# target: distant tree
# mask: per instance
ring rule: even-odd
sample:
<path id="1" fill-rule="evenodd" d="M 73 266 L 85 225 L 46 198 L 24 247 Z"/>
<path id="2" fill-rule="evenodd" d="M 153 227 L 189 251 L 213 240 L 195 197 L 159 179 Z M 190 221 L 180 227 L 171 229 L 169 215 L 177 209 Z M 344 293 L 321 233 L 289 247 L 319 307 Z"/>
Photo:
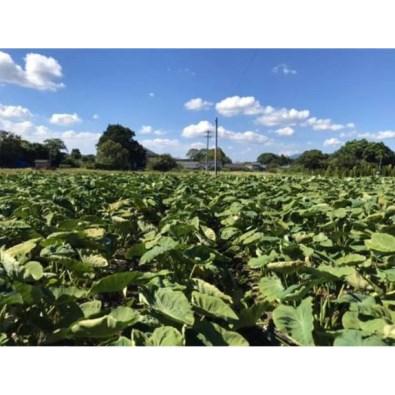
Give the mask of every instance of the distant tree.
<path id="1" fill-rule="evenodd" d="M 0 131 L 0 167 L 16 167 L 17 164 L 23 157 L 22 139 L 18 136 L 12 133 L 4 131 Z"/>
<path id="2" fill-rule="evenodd" d="M 195 161 L 204 162 L 206 161 L 206 149 L 191 149 L 187 152 L 186 156 L 190 159 Z M 232 161 L 224 152 L 221 148 L 218 148 L 217 153 L 217 160 L 222 162 L 223 164 L 227 164 L 232 163 Z M 209 149 L 208 152 L 208 158 L 210 161 L 214 160 L 215 153 L 215 149 Z"/>
<path id="3" fill-rule="evenodd" d="M 284 155 L 279 155 L 272 153 L 263 153 L 258 156 L 257 161 L 258 162 L 269 167 L 273 167 L 284 166 L 289 164 L 293 161 L 290 158 Z"/>
<path id="4" fill-rule="evenodd" d="M 73 148 L 70 153 L 70 157 L 74 160 L 80 160 L 82 159 L 82 155 L 79 149 L 77 148 Z"/>
<path id="5" fill-rule="evenodd" d="M 197 161 L 198 159 L 197 160 L 200 150 L 195 148 L 192 148 L 187 152 L 186 157 L 190 159 L 190 160 Z"/>
<path id="6" fill-rule="evenodd" d="M 322 151 L 313 149 L 315 150 L 309 150 L 304 152 L 300 155 L 296 161 L 296 163 L 309 170 L 317 170 L 326 168 L 328 164 L 328 159 L 329 155 L 322 153 Z"/>
<path id="7" fill-rule="evenodd" d="M 23 153 L 24 151 L 23 157 L 24 161 L 26 161 L 30 166 L 34 166 L 34 161 L 37 160 L 42 160 L 49 159 L 49 152 L 48 147 L 42 144 L 38 143 L 31 143 L 27 141 L 23 140 L 22 143 Z"/>
<path id="8" fill-rule="evenodd" d="M 103 143 L 99 145 L 96 158 L 96 164 L 98 168 L 113 170 L 119 169 L 120 170 L 125 170 L 130 169 L 129 153 L 120 143 L 110 140 L 108 140 Z"/>
<path id="9" fill-rule="evenodd" d="M 47 139 L 44 141 L 44 145 L 48 150 L 49 160 L 52 166 L 58 166 L 63 159 L 64 159 L 66 155 L 64 151 L 68 151 L 64 143 L 61 139 L 57 138 L 52 138 L 54 139 Z"/>
<path id="10" fill-rule="evenodd" d="M 177 164 L 174 158 L 170 157 L 172 156 L 168 154 L 164 154 L 162 155 L 158 155 L 157 157 L 150 159 L 148 167 L 149 168 L 153 170 L 161 171 L 165 172 L 177 168 Z"/>
<path id="11" fill-rule="evenodd" d="M 143 146 L 138 143 L 138 142 L 132 138 L 135 137 L 135 132 L 128 128 L 121 125 L 117 124 L 112 125 L 110 124 L 100 138 L 98 144 L 97 143 L 98 155 L 101 146 L 106 142 L 111 141 L 118 144 L 127 151 L 128 155 L 127 163 L 127 167 L 122 164 L 122 169 L 127 168 L 134 170 L 139 169 L 143 169 L 146 164 L 146 151 Z M 114 148 L 114 145 L 110 146 Z M 109 146 L 105 148 L 107 150 Z M 119 155 L 123 157 L 123 154 Z"/>
<path id="12" fill-rule="evenodd" d="M 365 139 L 353 140 L 346 143 L 331 156 L 331 166 L 350 169 L 356 166 L 361 167 L 363 162 L 374 164 L 378 166 L 393 165 L 395 164 L 395 153 L 382 142 L 370 142 Z"/>

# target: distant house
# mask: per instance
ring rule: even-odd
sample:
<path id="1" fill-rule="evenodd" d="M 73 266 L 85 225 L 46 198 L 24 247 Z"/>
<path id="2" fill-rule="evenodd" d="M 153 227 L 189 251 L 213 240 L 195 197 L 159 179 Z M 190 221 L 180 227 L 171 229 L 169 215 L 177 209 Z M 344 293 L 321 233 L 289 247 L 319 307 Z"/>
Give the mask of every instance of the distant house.
<path id="1" fill-rule="evenodd" d="M 257 162 L 243 162 L 241 163 L 237 163 L 225 164 L 224 168 L 231 171 L 261 171 L 263 170 L 267 167 Z"/>
<path id="2" fill-rule="evenodd" d="M 51 168 L 50 161 L 48 160 L 36 160 L 35 159 L 34 164 L 35 169 L 49 169 Z"/>
<path id="3" fill-rule="evenodd" d="M 208 160 L 208 169 L 210 170 L 214 170 L 215 168 L 215 162 L 214 160 L 210 160 L 209 162 Z M 221 160 L 220 162 L 218 159 L 217 164 L 217 169 L 219 170 L 223 168 L 223 164 Z M 206 162 L 205 162 L 201 164 L 204 166 L 202 167 L 206 168 Z"/>
<path id="4" fill-rule="evenodd" d="M 265 170 L 266 166 L 258 162 L 247 162 L 243 164 L 247 167 L 245 168 L 252 171 L 260 171 Z"/>
<path id="5" fill-rule="evenodd" d="M 186 159 L 177 159 L 176 162 L 178 166 L 183 168 L 187 170 L 199 170 L 204 168 L 203 164 L 197 161 L 193 161 Z"/>
<path id="6" fill-rule="evenodd" d="M 224 169 L 232 171 L 241 171 L 245 170 L 245 167 L 243 163 L 229 163 L 231 164 L 226 164 L 224 165 Z"/>

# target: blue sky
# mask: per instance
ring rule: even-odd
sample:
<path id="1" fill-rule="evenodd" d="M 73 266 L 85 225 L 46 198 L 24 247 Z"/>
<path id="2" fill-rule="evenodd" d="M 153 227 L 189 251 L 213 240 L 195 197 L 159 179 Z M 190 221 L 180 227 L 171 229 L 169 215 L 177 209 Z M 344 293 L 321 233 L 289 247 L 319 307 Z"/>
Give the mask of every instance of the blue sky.
<path id="1" fill-rule="evenodd" d="M 94 153 L 97 139 L 109 123 L 120 123 L 133 129 L 139 142 L 155 151 L 181 157 L 192 147 L 201 147 L 205 142 L 202 134 L 213 125 L 215 117 L 219 117 L 220 145 L 234 161 L 253 160 L 262 152 L 284 153 L 290 155 L 314 148 L 331 153 L 347 140 L 364 137 L 374 141 L 382 141 L 395 150 L 395 77 L 395 50 L 264 50 L 233 49 L 229 50 L 110 50 L 2 49 L 0 53 L 0 129 L 12 131 L 31 141 L 40 141 L 52 137 L 61 137 L 70 149 L 80 147 L 83 153 Z"/>

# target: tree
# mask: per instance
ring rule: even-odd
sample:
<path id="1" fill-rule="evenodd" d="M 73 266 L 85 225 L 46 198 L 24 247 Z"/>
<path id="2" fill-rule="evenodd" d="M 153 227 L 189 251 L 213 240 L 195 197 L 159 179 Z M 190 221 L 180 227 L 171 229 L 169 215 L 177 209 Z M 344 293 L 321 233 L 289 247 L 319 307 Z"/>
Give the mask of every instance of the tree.
<path id="1" fill-rule="evenodd" d="M 362 166 L 363 162 L 365 162 L 379 166 L 391 165 L 395 164 L 395 155 L 393 151 L 382 142 L 370 142 L 365 139 L 353 140 L 346 143 L 331 156 L 331 165 L 334 167 L 351 169 L 356 166 Z"/>
<path id="2" fill-rule="evenodd" d="M 258 156 L 257 161 L 258 162 L 269 167 L 271 167 L 284 166 L 289 164 L 293 161 L 290 158 L 284 155 L 279 155 L 272 153 L 263 153 Z"/>
<path id="3" fill-rule="evenodd" d="M 176 168 L 177 167 L 177 163 L 174 158 L 173 158 L 168 154 L 163 154 L 151 159 L 149 162 L 149 166 L 148 167 L 153 170 L 161 171 L 165 172 Z"/>
<path id="4" fill-rule="evenodd" d="M 22 141 L 20 137 L 12 133 L 4 131 L 0 131 L 0 167 L 16 167 L 18 162 L 23 158 L 23 154 Z"/>
<path id="5" fill-rule="evenodd" d="M 315 150 L 310 150 L 303 152 L 301 156 L 296 160 L 296 163 L 302 166 L 306 169 L 311 170 L 325 169 L 327 166 L 328 159 L 329 155 L 322 153 L 322 151 L 314 149 Z"/>
<path id="6" fill-rule="evenodd" d="M 204 162 L 206 161 L 206 153 L 207 149 L 191 149 L 187 152 L 186 156 L 190 159 L 195 161 Z M 221 148 L 217 148 L 217 160 L 222 162 L 223 164 L 227 164 L 232 163 L 232 161 L 224 152 Z M 215 149 L 209 149 L 208 154 L 208 158 L 210 161 L 214 160 L 215 153 Z"/>
<path id="7" fill-rule="evenodd" d="M 195 161 L 199 160 L 197 159 L 200 150 L 195 148 L 190 148 L 186 155 L 187 159 L 188 158 L 191 160 Z"/>
<path id="8" fill-rule="evenodd" d="M 109 141 L 119 144 L 122 148 L 126 150 L 128 154 L 128 159 L 127 161 L 128 165 L 129 166 L 125 167 L 133 170 L 142 169 L 145 167 L 146 161 L 146 151 L 143 146 L 138 143 L 138 142 L 132 138 L 135 137 L 135 133 L 130 129 L 121 125 L 117 124 L 110 124 L 100 138 L 97 145 L 98 153 L 101 146 L 105 143 Z M 108 147 L 105 148 L 108 150 Z M 113 145 L 110 147 L 114 147 Z M 123 168 L 125 168 L 123 164 Z"/>
<path id="9" fill-rule="evenodd" d="M 22 139 L 23 156 L 23 160 L 27 162 L 28 165 L 33 166 L 34 166 L 34 161 L 37 160 L 42 160 L 49 159 L 49 154 L 48 147 L 42 144 L 38 143 L 31 143 L 27 141 L 23 140 Z"/>
<path id="10" fill-rule="evenodd" d="M 48 149 L 49 156 L 49 160 L 52 166 L 58 166 L 65 156 L 65 152 L 62 151 L 67 151 L 67 149 L 64 143 L 61 139 L 57 138 L 52 138 L 54 139 L 46 139 L 44 142 L 45 147 Z"/>
<path id="11" fill-rule="evenodd" d="M 82 159 L 82 155 L 79 149 L 77 148 L 73 148 L 70 153 L 70 157 L 74 160 L 78 160 L 77 161 Z"/>
<path id="12" fill-rule="evenodd" d="M 96 160 L 97 167 L 110 170 L 114 170 L 118 169 L 123 170 L 130 169 L 129 156 L 129 152 L 119 143 L 115 142 L 111 140 L 108 140 L 103 143 L 99 145 L 97 153 Z"/>

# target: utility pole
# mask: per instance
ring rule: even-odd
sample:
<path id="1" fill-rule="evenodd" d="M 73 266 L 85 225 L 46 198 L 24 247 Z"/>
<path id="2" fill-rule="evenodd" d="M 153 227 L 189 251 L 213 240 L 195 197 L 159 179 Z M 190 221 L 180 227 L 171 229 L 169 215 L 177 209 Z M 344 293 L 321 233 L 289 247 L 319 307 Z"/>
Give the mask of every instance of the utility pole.
<path id="1" fill-rule="evenodd" d="M 217 176 L 217 158 L 218 140 L 218 119 L 216 116 L 215 123 L 215 143 L 214 160 L 214 164 L 215 176 Z"/>
<path id="2" fill-rule="evenodd" d="M 207 130 L 206 133 L 207 144 L 206 145 L 206 170 L 207 172 L 209 168 L 208 164 L 209 162 L 208 158 L 209 150 L 209 140 L 212 136 L 209 134 L 211 133 L 210 130 Z"/>

